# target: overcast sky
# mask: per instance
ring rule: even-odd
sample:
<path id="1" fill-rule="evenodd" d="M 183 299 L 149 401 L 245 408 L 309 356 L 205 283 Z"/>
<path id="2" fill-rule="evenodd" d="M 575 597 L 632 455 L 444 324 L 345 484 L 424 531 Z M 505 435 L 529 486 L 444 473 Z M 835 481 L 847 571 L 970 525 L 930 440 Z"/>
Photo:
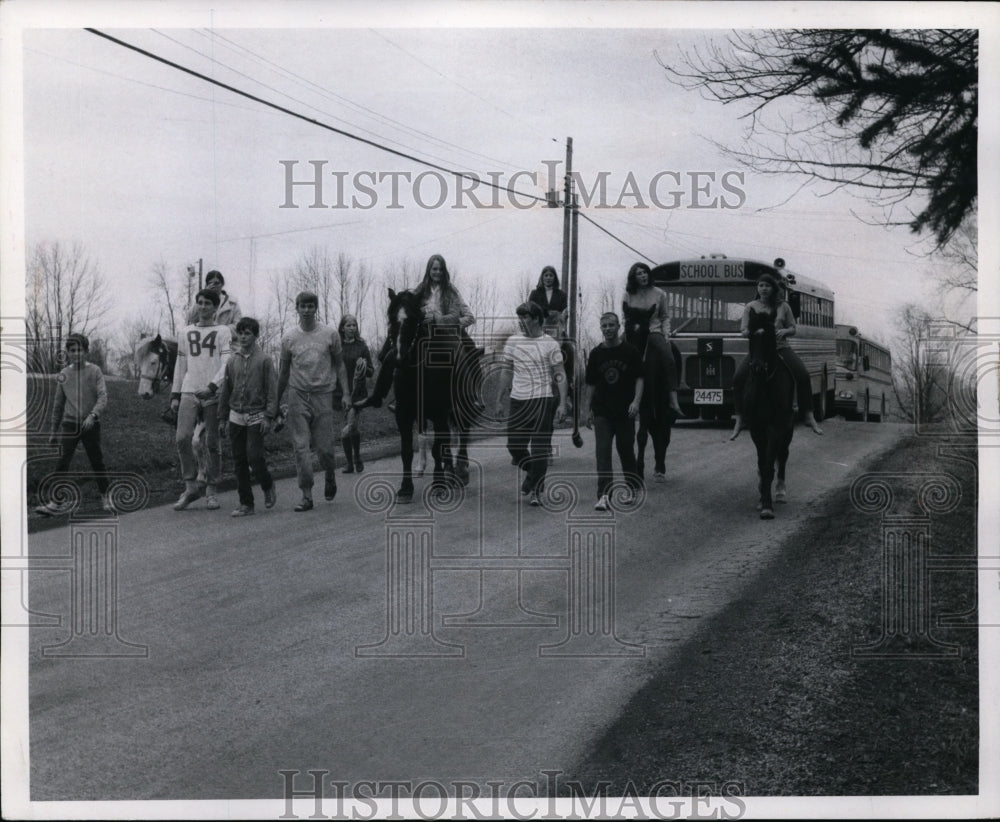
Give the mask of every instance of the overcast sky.
<path id="1" fill-rule="evenodd" d="M 670 83 L 657 59 L 674 63 L 682 50 L 725 36 L 716 26 L 782 23 L 772 8 L 739 3 L 726 14 L 695 4 L 620 5 L 616 14 L 603 4 L 468 6 L 415 3 L 390 14 L 320 3 L 234 16 L 229 6 L 180 15 L 174 6 L 125 5 L 117 15 L 85 2 L 54 17 L 39 16 L 23 33 L 24 235 L 27 248 L 40 241 L 81 242 L 115 290 L 108 332 L 129 316 L 155 317 L 149 271 L 160 260 L 174 273 L 203 258 L 205 270 L 219 268 L 247 314 L 268 310 L 268 279 L 317 245 L 364 262 L 379 276 L 408 260 L 422 268 L 430 253 L 443 253 L 463 290 L 476 278 L 495 280 L 516 300 L 515 283 L 561 261 L 562 215 L 558 209 L 522 208 L 482 187 L 474 195 L 485 206 L 497 195 L 501 208 L 479 207 L 453 177 L 436 172 L 416 163 L 246 99 L 82 30 L 91 25 L 136 46 L 360 138 L 541 197 L 552 165 L 561 180 L 566 136 L 574 139 L 573 167 L 591 188 L 604 172 L 609 208 L 586 208 L 587 214 L 637 251 L 631 250 L 586 222 L 580 222 L 579 273 L 584 291 L 623 280 L 638 251 L 657 262 L 717 252 L 769 261 L 784 256 L 790 268 L 836 290 L 837 321 L 856 323 L 875 337 L 890 337 L 892 310 L 905 301 L 933 302 L 932 276 L 942 263 L 924 256 L 931 244 L 905 229 L 879 227 L 882 213 L 857 197 L 816 187 L 796 193 L 802 179 L 756 176 L 720 154 L 711 141 L 740 145 L 746 109 L 721 105 Z M 914 22 L 910 6 L 899 4 L 887 19 L 873 7 L 797 23 L 906 26 Z M 285 188 L 288 163 L 296 180 L 312 179 L 312 161 L 323 161 L 323 209 L 307 187 Z M 646 208 L 622 190 L 634 179 Z M 946 9 L 955 25 L 975 20 Z M 713 201 L 736 208 L 695 208 Z M 647 196 L 655 179 L 659 204 Z"/>

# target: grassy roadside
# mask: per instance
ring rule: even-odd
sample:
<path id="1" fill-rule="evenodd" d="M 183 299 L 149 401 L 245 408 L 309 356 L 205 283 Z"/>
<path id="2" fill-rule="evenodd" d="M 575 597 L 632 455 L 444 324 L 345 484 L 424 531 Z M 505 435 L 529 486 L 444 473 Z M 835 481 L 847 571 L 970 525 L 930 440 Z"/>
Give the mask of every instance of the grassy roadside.
<path id="1" fill-rule="evenodd" d="M 183 489 L 174 437 L 174 427 L 162 421 L 159 416 L 169 404 L 169 394 L 164 392 L 147 401 L 137 396 L 137 381 L 107 379 L 108 406 L 101 419 L 103 452 L 108 472 L 136 474 L 143 477 L 150 489 L 149 506 L 172 503 Z M 28 441 L 26 483 L 29 532 L 65 523 L 63 518 L 51 518 L 34 514 L 39 482 L 55 468 L 56 450 L 46 445 L 44 436 L 31 436 Z M 362 459 L 373 459 L 399 451 L 399 440 L 393 415 L 384 408 L 365 410 L 360 417 Z M 30 375 L 27 389 L 29 417 L 34 431 L 47 433 L 54 379 Z M 294 475 L 294 461 L 290 433 L 287 427 L 278 433 L 269 435 L 264 442 L 269 469 L 277 479 Z M 227 441 L 223 446 L 221 491 L 236 488 L 230 447 Z M 95 483 L 88 479 L 82 483 L 82 511 L 99 511 L 99 494 Z M 91 470 L 83 449 L 80 445 L 69 470 L 82 472 Z M 337 450 L 338 466 L 344 466 L 344 456 L 338 441 Z M 336 416 L 338 432 L 344 421 L 343 413 Z"/>
<path id="2" fill-rule="evenodd" d="M 976 627 L 933 627 L 931 634 L 940 641 L 958 643 L 962 655 L 954 659 L 851 657 L 851 647 L 875 642 L 881 636 L 881 517 L 856 510 L 845 491 L 828 498 L 740 600 L 702 626 L 698 634 L 635 696 L 573 775 L 567 777 L 593 789 L 604 780 L 610 795 L 621 795 L 630 781 L 640 796 L 659 780 L 714 783 L 739 782 L 748 796 L 897 795 L 977 794 L 979 782 L 978 637 Z M 970 464 L 937 456 L 935 443 L 913 437 L 904 441 L 868 471 L 953 473 L 961 483 L 963 500 L 955 511 L 932 517 L 931 554 L 957 556 L 976 553 L 976 476 Z M 972 612 L 966 622 L 975 623 L 976 579 L 972 571 L 933 573 L 931 580 L 931 617 Z"/>

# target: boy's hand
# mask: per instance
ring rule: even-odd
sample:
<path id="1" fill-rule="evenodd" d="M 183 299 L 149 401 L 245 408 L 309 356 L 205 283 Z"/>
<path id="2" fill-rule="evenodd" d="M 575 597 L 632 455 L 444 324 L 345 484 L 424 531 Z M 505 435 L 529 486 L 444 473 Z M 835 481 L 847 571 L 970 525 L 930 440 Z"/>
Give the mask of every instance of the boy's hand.
<path id="1" fill-rule="evenodd" d="M 229 424 L 228 420 L 224 419 L 219 421 L 218 426 L 218 432 L 220 437 L 224 438 L 228 438 L 228 433 Z"/>
<path id="2" fill-rule="evenodd" d="M 261 435 L 265 435 L 270 432 L 273 424 L 272 420 L 265 417 L 260 423 L 260 427 Z"/>
<path id="3" fill-rule="evenodd" d="M 96 422 L 96 419 L 93 414 L 89 414 L 82 422 L 81 427 L 83 431 L 90 431 L 94 426 Z"/>

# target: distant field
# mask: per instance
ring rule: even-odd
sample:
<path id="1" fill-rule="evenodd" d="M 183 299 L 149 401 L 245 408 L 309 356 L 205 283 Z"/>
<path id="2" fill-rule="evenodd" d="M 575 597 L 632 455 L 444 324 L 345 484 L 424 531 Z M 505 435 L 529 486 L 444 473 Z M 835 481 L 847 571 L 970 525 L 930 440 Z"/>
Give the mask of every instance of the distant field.
<path id="1" fill-rule="evenodd" d="M 138 398 L 138 381 L 109 378 L 107 384 L 109 398 L 108 407 L 101 419 L 103 452 L 107 469 L 112 472 L 134 473 L 144 477 L 150 488 L 150 505 L 172 502 L 182 490 L 179 472 L 179 461 L 174 442 L 174 428 L 159 418 L 169 402 L 169 392 L 163 392 L 148 401 Z M 37 493 L 40 481 L 55 467 L 55 449 L 45 445 L 50 419 L 54 377 L 29 375 L 26 388 L 29 429 L 43 436 L 30 436 L 28 441 L 27 500 L 30 509 L 38 504 Z M 398 436 L 393 416 L 384 408 L 367 410 L 361 414 L 362 456 L 386 453 L 394 447 L 398 452 Z M 294 472 L 291 439 L 287 428 L 266 438 L 267 463 L 276 473 L 286 476 Z M 234 485 L 234 473 L 230 448 L 227 441 L 223 449 L 223 486 Z M 99 497 L 96 485 L 89 481 L 83 484 L 83 505 L 85 509 L 98 506 Z M 78 447 L 70 471 L 88 471 L 89 465 L 82 447 Z M 338 442 L 338 465 L 343 466 L 343 454 Z M 343 422 L 343 414 L 338 414 L 338 431 Z M 45 519 L 32 514 L 30 519 Z"/>

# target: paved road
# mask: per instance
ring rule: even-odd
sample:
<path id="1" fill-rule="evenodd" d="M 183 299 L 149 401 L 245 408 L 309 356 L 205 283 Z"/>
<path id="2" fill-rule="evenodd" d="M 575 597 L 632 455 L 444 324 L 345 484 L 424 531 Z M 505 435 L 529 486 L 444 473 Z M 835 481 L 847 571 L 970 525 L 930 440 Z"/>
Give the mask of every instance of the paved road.
<path id="1" fill-rule="evenodd" d="M 748 434 L 729 444 L 725 429 L 682 424 L 669 451 L 670 480 L 651 486 L 638 511 L 595 514 L 592 437 L 577 451 L 563 434 L 550 476 L 548 508 L 530 508 L 516 490 L 520 478 L 499 441 L 479 442 L 472 451 L 477 469 L 464 500 L 437 506 L 386 507 L 395 458 L 372 463 L 361 476 L 341 477 L 339 498 L 302 515 L 294 513 L 294 479 L 280 482 L 278 507 L 245 519 L 229 519 L 236 494 L 224 494 L 222 511 L 153 509 L 122 516 L 117 523 L 117 631 L 121 640 L 146 647 L 149 656 L 80 658 L 42 656 L 42 646 L 89 648 L 71 629 L 70 575 L 66 570 L 32 573 L 30 603 L 37 612 L 63 615 L 63 626 L 33 629 L 29 638 L 32 799 L 197 799 L 281 797 L 281 770 L 322 769 L 338 780 L 541 781 L 545 770 L 569 770 L 588 744 L 654 670 L 704 619 L 724 607 L 810 513 L 810 506 L 829 492 L 845 493 L 860 466 L 906 434 L 906 427 L 828 421 L 824 438 L 797 428 L 789 471 L 790 499 L 772 522 L 756 517 L 755 458 Z M 31 535 L 30 554 L 65 569 L 72 538 L 69 526 Z M 399 545 L 402 565 L 390 581 L 387 545 Z M 77 580 L 107 580 L 110 570 L 78 572 Z M 95 597 L 81 589 L 77 603 L 91 608 Z M 112 620 L 99 614 L 94 623 L 106 629 Z M 115 644 L 123 654 L 142 650 Z"/>

